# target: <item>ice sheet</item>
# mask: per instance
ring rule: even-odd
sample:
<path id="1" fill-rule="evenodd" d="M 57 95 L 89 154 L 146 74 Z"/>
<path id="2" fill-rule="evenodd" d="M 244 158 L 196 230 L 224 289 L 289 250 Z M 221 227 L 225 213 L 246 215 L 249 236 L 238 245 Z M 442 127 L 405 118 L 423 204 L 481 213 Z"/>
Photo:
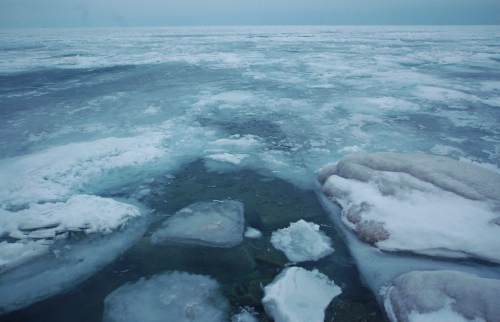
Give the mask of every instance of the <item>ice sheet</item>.
<path id="1" fill-rule="evenodd" d="M 243 240 L 244 220 L 244 210 L 243 205 L 240 201 L 227 200 L 219 201 L 197 202 L 180 210 L 171 217 L 164 221 L 162 227 L 154 232 L 151 237 L 151 242 L 156 245 L 169 244 L 201 245 L 215 247 L 232 247 L 237 245 Z"/>
<path id="2" fill-rule="evenodd" d="M 321 322 L 324 320 L 324 311 L 333 298 L 341 294 L 341 289 L 325 275 L 316 270 L 309 271 L 303 268 L 297 267 L 288 267 L 275 278 L 273 282 L 264 288 L 265 295 L 262 302 L 268 315 L 272 317 L 276 322 L 302 322 L 300 321 Z"/>
<path id="3" fill-rule="evenodd" d="M 291 223 L 289 227 L 278 230 L 272 233 L 271 242 L 275 248 L 285 253 L 286 257 L 292 262 L 315 261 L 329 255 L 334 252 L 334 248 L 331 247 L 331 240 L 320 229 L 319 225 L 307 222 L 302 219 L 294 223 Z"/>
<path id="4" fill-rule="evenodd" d="M 105 298 L 103 320 L 107 322 L 116 321 L 160 321 L 164 320 L 184 322 L 192 321 L 217 322 L 227 319 L 228 301 L 221 296 L 218 282 L 208 276 L 198 275 L 193 275 L 183 272 L 167 272 L 147 279 L 143 278 L 135 283 L 123 285 Z"/>
<path id="5" fill-rule="evenodd" d="M 32 203 L 40 203 L 62 201 L 67 199 L 76 192 L 84 188 L 91 181 L 116 170 L 150 163 L 165 155 L 169 151 L 161 145 L 162 135 L 149 133 L 142 135 L 126 138 L 104 138 L 89 142 L 73 143 L 50 148 L 23 156 L 0 160 L 0 175 L 3 179 L 0 183 L 0 195 L 2 209 L 25 207 Z"/>
<path id="6" fill-rule="evenodd" d="M 343 220 L 346 225 L 356 232 L 360 239 L 381 249 L 392 251 L 407 251 L 434 256 L 455 257 L 473 257 L 500 263 L 500 254 L 495 245 L 500 244 L 500 229 L 498 211 L 500 204 L 500 175 L 496 173 L 469 163 L 455 161 L 449 158 L 420 154 L 375 153 L 349 155 L 336 164 L 325 167 L 320 173 L 319 180 L 324 182 L 323 191 L 343 207 Z"/>

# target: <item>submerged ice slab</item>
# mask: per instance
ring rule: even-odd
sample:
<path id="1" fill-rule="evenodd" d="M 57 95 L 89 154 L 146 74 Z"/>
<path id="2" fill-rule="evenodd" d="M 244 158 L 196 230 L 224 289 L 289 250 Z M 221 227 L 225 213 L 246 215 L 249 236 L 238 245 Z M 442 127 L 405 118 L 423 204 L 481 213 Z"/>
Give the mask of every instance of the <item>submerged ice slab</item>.
<path id="1" fill-rule="evenodd" d="M 421 154 L 374 153 L 372 154 L 357 154 L 346 156 L 337 163 L 324 166 L 319 175 L 319 179 L 323 184 L 323 192 L 332 198 L 342 206 L 342 220 L 362 240 L 383 250 L 394 251 L 407 251 L 434 256 L 457 257 L 472 257 L 500 263 L 500 253 L 497 246 L 500 242 L 500 174 L 469 163 L 461 162 L 444 157 Z"/>
<path id="2" fill-rule="evenodd" d="M 264 288 L 265 295 L 262 302 L 267 313 L 277 322 L 300 322 L 304 321 L 313 322 L 320 322 L 324 321 L 324 311 L 333 298 L 341 294 L 341 289 L 325 275 L 316 270 L 309 271 L 303 268 L 297 267 L 289 267 L 276 277 L 273 282 Z"/>
<path id="3" fill-rule="evenodd" d="M 201 275 L 192 275 L 182 272 L 169 272 L 151 278 L 147 280 L 143 278 L 135 283 L 122 286 L 106 297 L 103 320 L 107 322 L 130 321 L 167 321 L 192 322 L 196 321 L 211 322 L 223 321 L 227 319 L 228 302 L 220 295 L 219 285 L 214 279 Z"/>
<path id="4" fill-rule="evenodd" d="M 334 250 L 331 246 L 331 241 L 320 229 L 319 225 L 307 222 L 302 219 L 294 223 L 291 223 L 289 227 L 272 232 L 271 242 L 275 248 L 285 253 L 286 257 L 292 262 L 315 261 L 328 255 L 334 252 Z"/>
<path id="5" fill-rule="evenodd" d="M 243 240 L 244 222 L 244 211 L 243 204 L 238 201 L 229 200 L 217 201 L 198 202 L 191 205 L 180 210 L 171 217 L 164 221 L 162 227 L 153 233 L 150 240 L 154 244 L 168 244 L 197 245 L 215 247 L 232 247 L 237 245 Z"/>
<path id="6" fill-rule="evenodd" d="M 498 321 L 500 316 L 500 308 L 498 301 L 500 294 L 500 280 L 481 278 L 475 275 L 452 271 L 414 271 L 396 278 L 385 294 L 384 305 L 392 322 L 427 321 Z"/>

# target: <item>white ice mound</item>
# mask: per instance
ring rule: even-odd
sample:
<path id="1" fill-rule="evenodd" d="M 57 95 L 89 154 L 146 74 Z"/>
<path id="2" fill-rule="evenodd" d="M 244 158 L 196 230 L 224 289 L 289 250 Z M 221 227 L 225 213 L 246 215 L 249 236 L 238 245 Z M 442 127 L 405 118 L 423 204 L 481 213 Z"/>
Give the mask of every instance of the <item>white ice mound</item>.
<path id="1" fill-rule="evenodd" d="M 31 204 L 29 208 L 15 212 L 0 210 L 0 236 L 9 237 L 11 242 L 4 241 L 0 243 L 0 271 L 8 269 L 46 252 L 54 241 L 67 238 L 71 232 L 84 232 L 85 234 L 98 233 L 106 234 L 121 228 L 132 218 L 140 216 L 141 212 L 137 207 L 111 199 L 87 195 L 74 195 L 65 202 L 37 204 Z"/>
<path id="2" fill-rule="evenodd" d="M 192 275 L 182 272 L 169 272 L 151 278 L 147 280 L 143 278 L 135 283 L 122 286 L 106 297 L 103 322 L 128 321 L 132 322 L 141 321 L 145 322 L 154 321 L 218 322 L 227 320 L 228 303 L 220 293 L 218 283 L 210 277 L 199 275 Z"/>
<path id="3" fill-rule="evenodd" d="M 500 295 L 500 280 L 481 278 L 475 275 L 453 271 L 414 271 L 396 278 L 385 294 L 384 302 L 389 318 L 394 322 L 454 321 L 461 322 L 472 321 L 476 322 L 483 321 L 500 321 L 500 306 L 498 302 Z"/>
<path id="4" fill-rule="evenodd" d="M 251 227 L 247 227 L 246 232 L 245 230 L 244 236 L 247 238 L 255 238 L 253 239 L 261 238 L 263 235 L 261 231 L 257 229 Z"/>
<path id="5" fill-rule="evenodd" d="M 457 257 L 474 257 L 500 263 L 500 253 L 497 248 L 500 243 L 500 174 L 469 163 L 455 161 L 446 157 L 418 154 L 374 153 L 348 155 L 335 164 L 326 165 L 319 174 L 319 179 L 323 186 L 323 192 L 339 203 L 343 207 L 343 222 L 357 234 L 360 239 L 381 249 L 391 251 L 401 250 L 434 256 Z"/>
<path id="6" fill-rule="evenodd" d="M 333 298 L 341 294 L 341 289 L 325 275 L 316 270 L 311 271 L 298 267 L 291 267 L 285 269 L 282 273 L 275 278 L 273 282 L 264 288 L 265 295 L 262 300 L 266 313 L 272 317 L 277 322 L 320 322 L 324 321 L 324 311 Z"/>
<path id="7" fill-rule="evenodd" d="M 286 257 L 292 262 L 315 261 L 328 255 L 334 252 L 334 248 L 331 247 L 331 241 L 320 229 L 319 225 L 307 222 L 301 219 L 295 223 L 291 223 L 289 227 L 272 232 L 271 242 L 275 248 L 285 253 Z"/>
<path id="8" fill-rule="evenodd" d="M 66 240 L 60 240 L 51 245 L 46 245 L 45 251 L 50 249 L 38 257 L 0 274 L 0 314 L 23 308 L 33 303 L 62 292 L 81 282 L 110 263 L 141 238 L 149 224 L 147 218 L 142 217 L 129 221 L 125 227 L 109 234 L 102 234 L 96 233 Z M 39 243 L 37 242 L 26 242 L 27 245 Z M 22 243 L 14 243 L 13 245 L 22 245 Z"/>
<path id="9" fill-rule="evenodd" d="M 242 202 L 230 200 L 220 201 L 198 202 L 180 210 L 171 217 L 164 221 L 162 227 L 153 233 L 150 240 L 154 244 L 166 244 L 197 245 L 215 247 L 225 247 L 227 248 L 235 246 L 243 240 L 244 222 L 244 208 Z"/>

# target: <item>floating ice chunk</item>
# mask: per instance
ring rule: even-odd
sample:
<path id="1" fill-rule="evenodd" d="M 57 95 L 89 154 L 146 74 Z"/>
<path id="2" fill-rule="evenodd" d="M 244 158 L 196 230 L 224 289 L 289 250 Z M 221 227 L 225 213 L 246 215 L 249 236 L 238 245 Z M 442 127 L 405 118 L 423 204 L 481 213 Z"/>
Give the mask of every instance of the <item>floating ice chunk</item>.
<path id="1" fill-rule="evenodd" d="M 227 200 L 221 201 L 198 202 L 180 210 L 176 214 L 164 221 L 163 226 L 152 234 L 151 241 L 154 244 L 175 244 L 198 245 L 216 247 L 232 247 L 237 245 L 243 240 L 244 220 L 244 210 L 243 205 L 240 201 Z"/>
<path id="2" fill-rule="evenodd" d="M 68 231 L 82 231 L 87 234 L 94 233 L 110 233 L 124 226 L 132 218 L 141 216 L 141 212 L 137 207 L 111 199 L 87 195 L 74 195 L 65 202 L 38 204 L 32 204 L 29 208 L 15 212 L 0 210 L 0 234 L 11 236 L 20 240 L 13 243 L 0 243 L 0 269 L 7 269 L 25 261 L 31 257 L 35 257 L 47 251 L 47 242 L 52 240 Z M 19 251 L 16 257 L 14 249 Z M 32 240 L 41 241 L 33 244 Z"/>
<path id="3" fill-rule="evenodd" d="M 219 290 L 219 284 L 210 277 L 199 275 L 192 275 L 182 272 L 169 272 L 151 278 L 147 280 L 143 278 L 135 283 L 122 286 L 106 297 L 103 321 L 109 322 L 128 321 L 177 321 L 181 322 L 188 321 L 219 322 L 227 319 L 226 312 L 229 306 L 227 300 L 222 297 Z"/>
<path id="4" fill-rule="evenodd" d="M 453 271 L 416 271 L 402 275 L 394 280 L 391 286 L 387 290 L 384 299 L 384 304 L 389 317 L 394 322 L 419 321 L 498 321 L 500 316 L 500 307 L 497 302 L 500 295 L 500 280 L 481 278 L 476 275 Z"/>
<path id="5" fill-rule="evenodd" d="M 312 322 L 316 321 L 320 322 L 324 321 L 324 311 L 333 298 L 341 294 L 341 289 L 325 275 L 316 270 L 311 271 L 298 267 L 291 267 L 285 269 L 282 273 L 275 278 L 273 282 L 264 288 L 265 295 L 262 301 L 266 312 L 277 322 L 301 322 L 305 321 Z"/>
<path id="6" fill-rule="evenodd" d="M 254 313 L 252 308 L 248 309 L 246 308 L 242 308 L 241 312 L 232 316 L 231 318 L 231 322 L 257 322 L 259 321 L 257 317 L 256 316 L 255 317 L 256 313 Z"/>
<path id="7" fill-rule="evenodd" d="M 125 228 L 106 235 L 95 233 L 87 236 L 76 242 L 70 241 L 59 241 L 42 251 L 49 249 L 53 252 L 46 252 L 34 258 L 31 252 L 28 257 L 29 260 L 18 266 L 0 274 L 0 314 L 23 308 L 36 302 L 62 292 L 81 282 L 117 258 L 140 238 L 145 232 L 149 222 L 144 217 L 131 220 Z M 43 250 L 37 245 L 42 241 L 24 243 L 25 248 L 33 247 L 33 252 L 39 252 Z M 21 262 L 22 258 L 19 254 L 23 250 L 15 249 L 14 258 Z M 8 245 L 15 248 L 20 245 L 16 243 Z M 4 256 L 6 248 L 2 248 L 1 252 Z"/>
<path id="8" fill-rule="evenodd" d="M 250 238 L 261 238 L 262 236 L 262 232 L 254 228 L 250 227 L 248 227 L 245 232 L 244 235 L 245 237 Z"/>
<path id="9" fill-rule="evenodd" d="M 336 164 L 330 164 L 323 168 L 319 175 L 319 180 L 324 183 L 322 191 L 339 203 L 343 207 L 342 216 L 343 222 L 357 234 L 360 239 L 383 250 L 396 251 L 401 250 L 434 256 L 459 257 L 474 257 L 500 263 L 500 253 L 496 245 L 500 245 L 500 175 L 487 169 L 468 163 L 455 161 L 446 157 L 418 154 L 375 153 L 350 155 L 343 158 Z"/>
<path id="10" fill-rule="evenodd" d="M 241 163 L 243 159 L 244 159 L 249 156 L 246 154 L 236 154 L 226 153 L 222 153 L 220 154 L 216 154 L 208 155 L 206 158 L 221 162 L 225 162 L 230 163 L 237 165 Z"/>
<path id="11" fill-rule="evenodd" d="M 293 262 L 314 261 L 324 257 L 334 252 L 334 250 L 331 246 L 331 240 L 319 229 L 319 225 L 307 222 L 301 219 L 295 223 L 291 223 L 289 227 L 272 232 L 271 242 L 276 249 L 283 251 L 288 259 Z"/>
<path id="12" fill-rule="evenodd" d="M 217 148 L 222 148 L 229 149 L 233 151 L 245 151 L 252 150 L 256 147 L 260 146 L 261 144 L 258 136 L 250 135 L 242 135 L 237 134 L 233 135 L 226 139 L 220 139 L 210 142 L 210 146 Z"/>

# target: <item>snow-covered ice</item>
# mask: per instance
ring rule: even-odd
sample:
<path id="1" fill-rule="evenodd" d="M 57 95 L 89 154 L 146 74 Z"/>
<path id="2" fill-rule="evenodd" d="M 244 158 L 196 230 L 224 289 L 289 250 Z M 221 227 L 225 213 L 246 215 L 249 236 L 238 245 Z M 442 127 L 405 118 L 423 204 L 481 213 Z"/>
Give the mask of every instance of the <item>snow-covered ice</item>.
<path id="1" fill-rule="evenodd" d="M 244 208 L 242 202 L 231 200 L 198 202 L 188 206 L 180 210 L 172 216 L 165 220 L 161 228 L 154 232 L 150 239 L 153 244 L 167 244 L 198 245 L 214 247 L 232 247 L 237 245 L 243 240 L 244 222 Z"/>
<path id="2" fill-rule="evenodd" d="M 33 259 L 27 260 L 21 265 L 5 272 L 0 275 L 0 313 L 10 312 L 27 306 L 33 303 L 65 291 L 71 287 L 83 281 L 102 268 L 117 258 L 142 237 L 145 232 L 149 222 L 146 218 L 141 217 L 129 221 L 126 226 L 109 234 L 93 233 L 80 240 L 61 240 L 43 250 L 50 250 Z M 13 255 L 18 256 L 18 251 Z"/>
<path id="3" fill-rule="evenodd" d="M 470 163 L 456 161 L 446 157 L 421 154 L 374 153 L 348 155 L 335 164 L 325 166 L 319 174 L 319 179 L 323 183 L 323 192 L 341 205 L 343 223 L 354 230 L 360 239 L 383 250 L 394 251 L 410 251 L 415 253 L 456 258 L 465 257 L 473 257 L 493 262 L 500 263 L 500 253 L 497 248 L 500 243 L 500 174 Z"/>
<path id="4" fill-rule="evenodd" d="M 396 322 L 458 321 L 472 321 L 476 322 L 485 321 L 500 321 L 500 307 L 497 302 L 500 297 L 500 280 L 481 278 L 475 275 L 452 271 L 414 271 L 403 275 L 395 279 L 384 295 L 384 303 L 391 321 Z"/>
<path id="5" fill-rule="evenodd" d="M 49 246 L 57 239 L 64 239 L 68 237 L 70 232 L 83 232 L 87 234 L 99 233 L 104 234 L 111 233 L 125 226 L 130 219 L 141 216 L 140 210 L 135 206 L 107 198 L 87 195 L 74 195 L 64 202 L 37 204 L 32 204 L 29 208 L 15 212 L 0 210 L 0 235 L 9 237 L 18 241 L 10 242 L 5 241 L 0 243 L 0 269 L 4 271 L 20 264 L 49 250 Z"/>
<path id="6" fill-rule="evenodd" d="M 103 318 L 105 322 L 120 321 L 145 321 L 171 321 L 188 322 L 192 321 L 207 322 L 219 322 L 227 319 L 227 313 L 229 306 L 227 300 L 221 295 L 218 282 L 207 276 L 190 274 L 183 272 L 168 272 L 147 279 L 143 278 L 136 282 L 122 286 L 106 297 Z"/>
<path id="7" fill-rule="evenodd" d="M 329 255 L 334 252 L 334 248 L 332 248 L 330 238 L 328 237 L 320 230 L 320 226 L 314 223 L 307 222 L 302 219 L 294 223 L 291 223 L 289 227 L 278 230 L 272 233 L 271 242 L 275 248 L 285 253 L 286 257 L 292 262 L 315 261 Z"/>
<path id="8" fill-rule="evenodd" d="M 333 298 L 341 294 L 341 289 L 331 280 L 325 275 L 316 270 L 309 271 L 300 267 L 288 267 L 275 278 L 271 284 L 267 285 L 264 289 L 265 295 L 262 301 L 266 311 L 276 322 L 300 322 L 304 321 L 315 322 L 320 322 L 324 321 L 324 311 Z"/>

